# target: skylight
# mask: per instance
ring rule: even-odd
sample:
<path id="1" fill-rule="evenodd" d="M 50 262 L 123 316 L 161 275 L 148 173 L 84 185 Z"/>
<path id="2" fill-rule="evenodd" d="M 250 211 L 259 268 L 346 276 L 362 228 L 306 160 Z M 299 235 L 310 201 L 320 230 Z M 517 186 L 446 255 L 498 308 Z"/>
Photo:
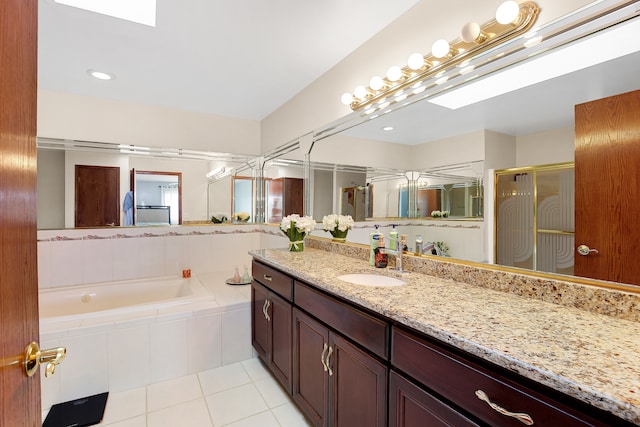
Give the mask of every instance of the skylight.
<path id="1" fill-rule="evenodd" d="M 156 0 L 54 0 L 56 3 L 74 7 L 106 15 L 117 18 L 155 27 L 156 23 Z"/>

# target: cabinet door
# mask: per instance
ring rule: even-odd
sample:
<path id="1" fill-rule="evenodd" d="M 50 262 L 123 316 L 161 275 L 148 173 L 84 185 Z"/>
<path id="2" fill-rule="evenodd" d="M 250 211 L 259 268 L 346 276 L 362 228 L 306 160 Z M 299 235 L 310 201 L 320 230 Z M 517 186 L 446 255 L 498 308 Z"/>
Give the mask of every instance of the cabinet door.
<path id="1" fill-rule="evenodd" d="M 255 281 L 253 281 L 251 285 L 252 299 L 251 298 L 252 309 L 251 313 L 252 331 L 252 344 L 258 355 L 264 362 L 268 364 L 268 359 L 267 355 L 268 349 L 269 332 L 270 326 L 264 311 L 265 305 L 267 298 L 268 292 L 266 288 Z"/>
<path id="2" fill-rule="evenodd" d="M 268 312 L 270 325 L 269 346 L 269 367 L 273 373 L 290 395 L 292 390 L 292 379 L 291 375 L 292 369 L 292 309 L 291 304 L 273 293 L 268 293 Z"/>
<path id="3" fill-rule="evenodd" d="M 391 371 L 389 378 L 389 427 L 421 427 L 425 426 L 440 427 L 457 426 L 462 427 L 478 425 L 465 417 L 441 401 L 409 381 L 394 371 Z"/>
<path id="4" fill-rule="evenodd" d="M 329 334 L 328 329 L 304 313 L 294 308 L 293 313 L 293 341 L 294 352 L 293 398 L 315 427 L 328 426 L 328 378 L 323 361 L 328 351 Z"/>
<path id="5" fill-rule="evenodd" d="M 330 336 L 330 356 L 326 359 L 329 366 L 331 410 L 332 425 L 338 427 L 364 426 L 383 427 L 387 425 L 387 370 L 386 366 L 370 355 L 356 347 L 341 336 L 332 332 Z"/>

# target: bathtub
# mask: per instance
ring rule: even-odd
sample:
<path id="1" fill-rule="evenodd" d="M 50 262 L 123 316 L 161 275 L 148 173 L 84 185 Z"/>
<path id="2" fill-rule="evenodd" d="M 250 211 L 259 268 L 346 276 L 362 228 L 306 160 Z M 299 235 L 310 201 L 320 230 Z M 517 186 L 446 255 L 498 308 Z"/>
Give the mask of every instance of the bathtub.
<path id="1" fill-rule="evenodd" d="M 213 294 L 207 290 L 198 278 L 159 277 L 138 280 L 93 284 L 89 285 L 63 287 L 44 290 L 39 291 L 39 312 L 41 320 L 48 322 L 64 321 L 80 315 L 84 318 L 116 315 L 120 313 L 131 313 L 148 309 L 159 310 L 169 307 L 214 299 Z"/>
<path id="2" fill-rule="evenodd" d="M 188 279 L 168 277 L 45 289 L 39 290 L 40 312 L 40 345 L 44 348 L 63 346 L 67 348 L 67 356 L 51 378 L 42 378 L 42 405 L 45 410 L 54 404 L 108 391 L 123 391 L 188 375 L 255 357 L 251 342 L 251 320 L 250 286 L 229 286 L 224 281 L 234 274 L 232 272 L 202 274 Z"/>

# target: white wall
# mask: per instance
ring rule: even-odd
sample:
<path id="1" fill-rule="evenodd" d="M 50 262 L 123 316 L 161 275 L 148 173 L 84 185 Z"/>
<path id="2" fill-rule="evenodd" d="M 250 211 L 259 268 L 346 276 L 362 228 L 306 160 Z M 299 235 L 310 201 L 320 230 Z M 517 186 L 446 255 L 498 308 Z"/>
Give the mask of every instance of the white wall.
<path id="1" fill-rule="evenodd" d="M 569 162 L 574 162 L 574 126 L 565 128 L 551 130 L 539 133 L 522 136 L 516 138 L 517 151 L 516 162 L 517 167 Z"/>
<path id="2" fill-rule="evenodd" d="M 65 224 L 65 155 L 65 151 L 59 150 L 43 150 L 39 149 L 38 154 L 37 177 L 37 225 L 38 229 L 53 229 L 64 228 Z"/>
<path id="3" fill-rule="evenodd" d="M 39 90 L 38 95 L 38 107 L 37 136 L 44 137 L 139 145 L 157 147 L 182 148 L 257 155 L 260 151 L 260 126 L 257 121 L 229 118 L 207 114 L 131 103 L 109 99 L 80 96 L 67 93 Z"/>

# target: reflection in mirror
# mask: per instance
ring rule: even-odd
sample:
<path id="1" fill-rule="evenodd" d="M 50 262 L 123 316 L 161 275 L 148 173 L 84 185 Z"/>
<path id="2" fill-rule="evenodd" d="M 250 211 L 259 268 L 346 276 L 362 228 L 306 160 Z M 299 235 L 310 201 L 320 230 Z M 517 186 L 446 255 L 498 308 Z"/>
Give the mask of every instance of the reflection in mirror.
<path id="1" fill-rule="evenodd" d="M 232 202 L 231 195 L 231 175 L 236 169 L 245 170 L 250 162 L 250 156 L 240 154 L 220 153 L 181 149 L 153 147 L 123 146 L 111 143 L 64 140 L 38 137 L 38 179 L 37 183 L 38 211 L 38 229 L 61 229 L 74 227 L 75 197 L 75 165 L 115 167 L 119 168 L 119 176 L 118 209 L 120 213 L 120 221 L 117 225 L 124 225 L 127 217 L 124 208 L 127 194 L 130 190 L 131 178 L 129 170 L 133 169 L 156 173 L 168 172 L 181 174 L 178 209 L 171 223 L 184 223 L 209 222 L 211 218 L 210 212 L 223 212 L 230 218 Z M 217 176 L 218 180 L 212 185 L 207 174 L 224 165 L 225 172 Z M 145 205 L 152 204 L 164 205 L 161 199 L 154 198 L 152 202 L 143 199 Z"/>
<path id="2" fill-rule="evenodd" d="M 129 207 L 126 196 L 122 206 L 125 216 L 124 225 L 137 225 L 141 226 L 156 225 L 175 225 L 182 224 L 182 174 L 177 172 L 139 171 L 132 169 L 135 179 L 132 191 L 133 201 L 130 206 L 133 214 L 129 220 Z"/>
<path id="3" fill-rule="evenodd" d="M 244 176 L 236 176 L 232 178 L 232 212 L 231 217 L 234 221 L 241 222 L 253 222 L 252 216 L 253 208 L 253 204 L 254 182 L 253 178 Z"/>
<path id="4" fill-rule="evenodd" d="M 472 212 L 485 210 L 486 227 L 477 233 L 470 231 L 465 241 L 478 246 L 481 257 L 468 257 L 457 247 L 452 247 L 452 255 L 460 259 L 514 265 L 524 268 L 570 274 L 574 270 L 579 276 L 600 277 L 579 273 L 579 262 L 592 265 L 606 257 L 592 255 L 577 258 L 574 268 L 570 260 L 580 242 L 569 243 L 573 229 L 566 224 L 557 223 L 550 215 L 545 225 L 522 233 L 509 243 L 516 251 L 518 260 L 504 260 L 509 254 L 509 247 L 501 255 L 495 248 L 502 242 L 495 239 L 495 203 L 494 170 L 566 162 L 580 162 L 575 154 L 576 105 L 637 90 L 640 67 L 640 39 L 630 36 L 631 32 L 637 33 L 640 22 L 635 3 L 591 2 L 588 6 L 540 28 L 543 42 L 535 46 L 519 49 L 521 56 L 511 63 L 506 58 L 496 63 L 497 72 L 487 79 L 481 77 L 469 82 L 462 78 L 434 89 L 461 98 L 465 103 L 452 108 L 443 107 L 446 96 L 436 96 L 424 90 L 420 101 L 406 106 L 402 103 L 384 107 L 384 115 L 357 111 L 314 132 L 314 151 L 320 154 L 313 159 L 323 160 L 338 147 L 331 142 L 334 137 L 349 138 L 352 144 L 343 144 L 362 160 L 395 166 L 402 164 L 395 155 L 403 153 L 404 164 L 417 170 L 446 155 L 466 156 L 477 149 L 475 159 L 484 159 L 484 178 L 492 180 L 484 183 L 485 202 L 472 207 Z M 543 63 L 553 77 L 506 91 L 501 89 L 509 86 L 504 78 L 514 77 L 514 83 L 545 74 L 525 71 Z M 568 188 L 558 192 L 554 190 L 538 202 L 549 204 L 547 213 L 556 208 L 566 211 L 565 206 L 551 208 L 557 198 L 562 206 Z M 615 119 L 615 127 L 597 133 L 611 136 L 630 133 Z M 601 187 L 610 183 L 612 193 L 620 193 L 620 180 L 601 179 L 595 184 Z M 628 228 L 629 221 L 613 224 L 613 216 L 607 214 L 608 228 Z M 593 125 L 591 119 L 584 128 L 588 140 L 592 142 Z M 594 52 L 610 52 L 595 62 L 579 61 L 587 57 L 596 59 Z M 620 271 L 618 259 L 601 267 L 605 269 Z M 620 52 L 596 48 L 599 43 L 608 46 L 621 46 Z M 486 96 L 471 102 L 474 92 L 484 88 Z M 565 65 L 583 64 L 584 68 L 563 69 Z M 584 217 L 606 217 L 581 210 Z M 493 89 L 483 86 L 483 81 L 497 83 Z M 384 160 L 373 158 L 372 153 L 384 153 Z M 606 202 L 593 208 L 609 210 Z M 505 210 L 516 210 L 519 200 Z M 384 127 L 394 127 L 393 132 L 382 132 Z M 581 232 L 580 223 L 576 223 L 576 236 Z M 594 233 L 582 230 L 590 239 Z M 374 194 L 374 210 L 379 199 Z M 453 235 L 455 230 L 450 228 L 447 235 Z M 581 180 L 576 179 L 576 186 L 580 188 Z M 462 162 L 468 159 L 458 159 L 451 162 Z M 624 283 L 638 283 L 635 279 Z"/>
<path id="5" fill-rule="evenodd" d="M 573 163 L 568 164 L 539 166 L 496 171 L 496 259 L 498 264 L 554 273 L 573 274 L 574 258 L 575 176 Z"/>

